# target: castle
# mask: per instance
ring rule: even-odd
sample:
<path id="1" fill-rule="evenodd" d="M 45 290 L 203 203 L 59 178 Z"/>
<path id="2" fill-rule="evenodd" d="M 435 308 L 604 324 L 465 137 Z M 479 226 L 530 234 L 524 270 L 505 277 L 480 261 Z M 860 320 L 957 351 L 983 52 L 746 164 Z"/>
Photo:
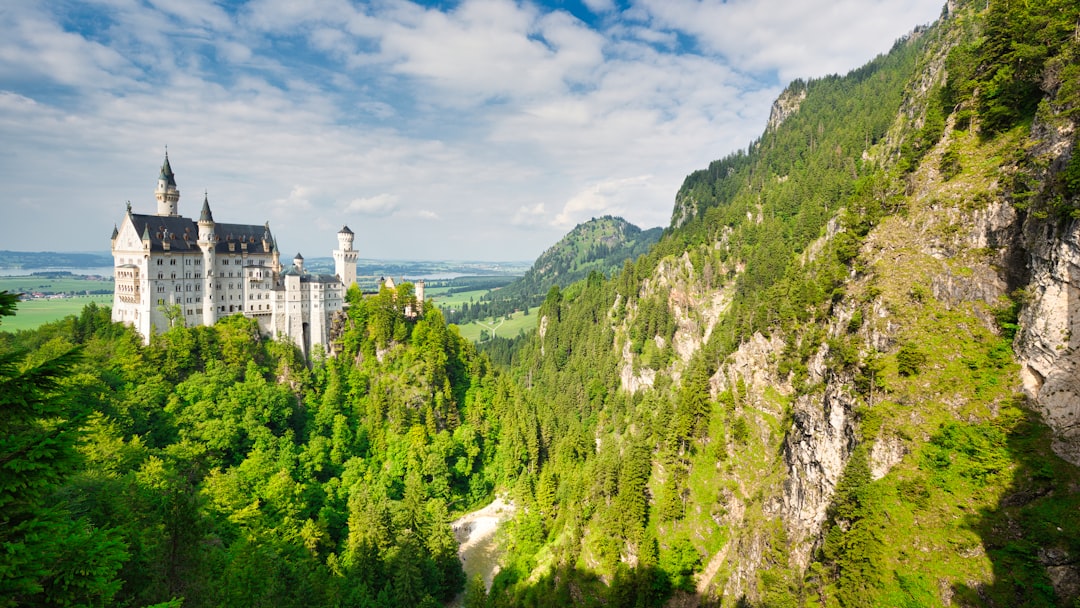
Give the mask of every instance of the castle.
<path id="1" fill-rule="evenodd" d="M 186 325 L 212 325 L 220 318 L 239 313 L 256 320 L 263 334 L 291 339 L 309 358 L 314 347 L 329 350 L 331 321 L 344 310 L 344 292 L 356 282 L 357 253 L 353 248 L 354 233 L 345 225 L 337 234 L 339 248 L 333 251 L 336 275 L 315 274 L 305 270 L 303 257 L 298 253 L 287 270 L 281 266 L 278 247 L 267 223 L 263 225 L 222 223 L 214 220 L 206 194 L 198 221 L 178 214 L 180 193 L 166 152 L 156 188 L 157 214 L 135 214 L 128 203 L 127 212 L 111 236 L 115 283 L 112 319 L 134 326 L 148 344 L 152 334 L 180 322 Z"/>

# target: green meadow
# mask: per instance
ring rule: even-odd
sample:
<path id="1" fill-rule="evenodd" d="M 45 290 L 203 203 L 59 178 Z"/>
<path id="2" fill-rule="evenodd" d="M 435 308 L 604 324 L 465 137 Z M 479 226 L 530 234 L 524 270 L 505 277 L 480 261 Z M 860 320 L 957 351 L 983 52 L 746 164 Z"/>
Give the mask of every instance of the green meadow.
<path id="1" fill-rule="evenodd" d="M 58 299 L 40 299 L 19 301 L 16 316 L 5 318 L 0 326 L 0 331 L 10 331 L 27 330 L 36 328 L 43 324 L 59 320 L 69 315 L 78 315 L 86 305 L 93 302 L 99 305 L 111 306 L 113 296 L 109 294 L 99 294 L 95 295 L 84 295 Z"/>
<path id="2" fill-rule="evenodd" d="M 522 312 L 517 312 L 512 314 L 509 320 L 502 318 L 494 320 L 490 318 L 472 322 L 458 326 L 461 336 L 470 341 L 476 342 L 481 340 L 482 332 L 487 331 L 489 335 L 494 331 L 495 335 L 506 338 L 514 337 L 521 331 L 528 332 L 536 328 L 537 317 L 533 311 L 528 316 Z"/>

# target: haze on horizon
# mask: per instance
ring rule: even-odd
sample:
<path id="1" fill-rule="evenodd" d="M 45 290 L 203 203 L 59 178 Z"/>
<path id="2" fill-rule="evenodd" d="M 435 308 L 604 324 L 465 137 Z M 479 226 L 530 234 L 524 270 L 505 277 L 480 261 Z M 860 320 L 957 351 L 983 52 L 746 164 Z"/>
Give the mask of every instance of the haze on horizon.
<path id="1" fill-rule="evenodd" d="M 343 223 L 354 229 L 360 257 L 378 259 L 532 260 L 579 222 L 611 213 L 643 227 L 668 225 L 675 194 L 686 174 L 746 145 L 762 132 L 772 101 L 790 80 L 846 72 L 885 52 L 905 33 L 940 16 L 942 0 L 809 0 L 599 0 L 527 2 L 476 0 L 456 2 L 265 0 L 236 1 L 14 0 L 0 10 L 0 152 L 1 241 L 7 250 L 104 251 L 129 199 L 135 212 L 154 213 L 153 191 L 166 144 L 181 193 L 180 214 L 196 218 L 205 192 L 218 222 L 270 223 L 284 252 L 327 257 Z"/>

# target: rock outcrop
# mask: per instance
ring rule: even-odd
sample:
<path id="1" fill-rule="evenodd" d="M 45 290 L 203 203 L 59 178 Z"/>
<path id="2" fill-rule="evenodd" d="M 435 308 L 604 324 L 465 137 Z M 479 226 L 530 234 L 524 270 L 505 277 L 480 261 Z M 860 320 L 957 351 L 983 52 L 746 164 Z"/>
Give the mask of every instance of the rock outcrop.
<path id="1" fill-rule="evenodd" d="M 1040 221 L 1027 221 L 1024 233 L 1029 259 L 1030 281 L 1023 293 L 1025 303 L 1020 316 L 1020 329 L 1016 337 L 1015 348 L 1021 363 L 1024 388 L 1047 423 L 1055 431 L 1053 449 L 1059 456 L 1080 467 L 1080 219 L 1063 224 Z"/>

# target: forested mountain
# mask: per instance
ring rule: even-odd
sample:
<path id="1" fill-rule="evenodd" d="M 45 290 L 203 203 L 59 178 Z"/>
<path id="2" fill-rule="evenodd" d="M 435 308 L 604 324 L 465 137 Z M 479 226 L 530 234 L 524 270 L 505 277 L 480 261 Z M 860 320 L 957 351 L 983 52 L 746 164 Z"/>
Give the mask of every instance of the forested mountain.
<path id="1" fill-rule="evenodd" d="M 460 323 L 491 316 L 498 316 L 538 306 L 552 286 L 565 287 L 597 271 L 607 277 L 619 271 L 626 260 L 633 260 L 646 253 L 662 234 L 661 228 L 643 230 L 619 217 L 603 216 L 578 225 L 553 246 L 540 255 L 530 269 L 520 278 L 505 286 L 491 292 L 478 302 L 468 305 L 448 316 L 451 322 Z"/>
<path id="2" fill-rule="evenodd" d="M 660 237 L 662 230 L 658 228 L 643 230 L 619 217 L 603 216 L 578 225 L 553 246 L 540 255 L 530 269 L 518 280 L 499 291 L 497 298 L 528 298 L 532 305 L 538 305 L 553 285 L 564 287 L 583 279 L 594 271 L 609 276 L 619 271 L 626 260 L 633 260 L 646 253 Z"/>
<path id="3" fill-rule="evenodd" d="M 516 520 L 511 558 L 492 591 L 493 605 L 661 605 L 674 593 L 674 605 L 807 606 L 1072 606 L 1080 593 L 1080 478 L 1076 404 L 1080 402 L 1080 169 L 1076 125 L 1080 112 L 1079 5 L 1066 1 L 1033 2 L 950 2 L 941 21 L 898 42 L 890 53 L 847 75 L 793 83 L 778 102 L 768 130 L 747 148 L 688 176 L 677 197 L 671 225 L 655 248 L 609 281 L 598 275 L 550 294 L 538 313 L 538 335 L 506 359 L 538 426 L 540 459 L 516 489 L 525 514 Z"/>
<path id="4" fill-rule="evenodd" d="M 490 592 L 468 584 L 466 606 L 1075 606 L 1080 596 L 1080 213 L 1080 6 L 1071 0 L 950 2 L 941 21 L 898 42 L 891 51 L 850 74 L 791 84 L 758 141 L 686 178 L 661 241 L 609 279 L 597 271 L 565 288 L 551 288 L 536 313 L 537 329 L 496 368 L 430 309 L 419 321 L 403 314 L 414 303 L 409 284 L 366 300 L 354 291 L 337 355 L 305 366 L 294 348 L 258 337 L 252 322 L 234 316 L 211 328 L 171 328 L 147 347 L 100 308 L 32 332 L 0 335 L 0 605 L 145 604 L 388 606 L 438 605 L 464 587 L 448 519 L 504 490 L 519 507 L 503 538 L 508 554 Z"/>

